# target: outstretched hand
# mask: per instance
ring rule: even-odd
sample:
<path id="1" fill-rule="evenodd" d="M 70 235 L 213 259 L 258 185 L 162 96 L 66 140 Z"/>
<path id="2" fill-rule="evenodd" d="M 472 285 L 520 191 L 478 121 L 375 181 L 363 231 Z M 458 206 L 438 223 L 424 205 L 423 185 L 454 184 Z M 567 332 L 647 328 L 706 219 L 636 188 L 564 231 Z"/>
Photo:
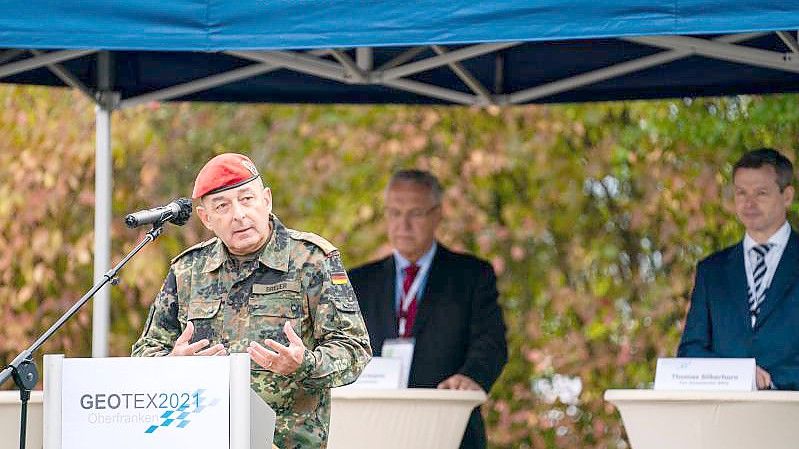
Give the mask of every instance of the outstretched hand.
<path id="1" fill-rule="evenodd" d="M 227 352 L 222 344 L 217 344 L 213 346 L 209 347 L 210 343 L 208 339 L 203 339 L 193 343 L 189 343 L 194 333 L 194 326 L 192 322 L 188 320 L 187 326 L 175 342 L 173 349 L 169 355 L 172 356 L 208 356 L 227 355 Z"/>
<path id="2" fill-rule="evenodd" d="M 289 342 L 289 346 L 285 346 L 271 339 L 264 340 L 265 347 L 254 341 L 252 341 L 247 349 L 247 351 L 253 361 L 265 369 L 279 374 L 288 375 L 294 373 L 299 367 L 303 360 L 305 348 L 301 338 L 295 332 L 289 321 L 286 322 L 283 328 Z"/>

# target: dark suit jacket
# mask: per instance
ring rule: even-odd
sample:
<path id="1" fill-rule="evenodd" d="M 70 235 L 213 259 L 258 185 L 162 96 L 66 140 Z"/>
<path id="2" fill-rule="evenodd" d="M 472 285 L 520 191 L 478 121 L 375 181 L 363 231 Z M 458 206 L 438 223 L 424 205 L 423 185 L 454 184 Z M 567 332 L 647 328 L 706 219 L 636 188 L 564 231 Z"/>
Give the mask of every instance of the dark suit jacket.
<path id="1" fill-rule="evenodd" d="M 799 292 L 797 278 L 799 274 L 799 236 L 792 231 L 764 301 L 754 329 L 751 328 L 747 295 L 747 283 L 742 242 L 714 254 L 699 263 L 691 304 L 678 352 L 678 357 L 755 357 L 757 365 L 769 372 L 776 387 L 780 389 L 799 390 Z"/>
<path id="2" fill-rule="evenodd" d="M 456 373 L 464 374 L 477 382 L 488 393 L 507 361 L 507 348 L 502 313 L 497 301 L 496 279 L 492 267 L 486 262 L 469 255 L 457 254 L 438 244 L 421 299 L 414 325 L 415 347 L 409 381 L 411 387 L 435 388 L 441 381 Z M 397 337 L 398 333 L 395 305 L 395 263 L 393 255 L 384 259 L 350 270 L 349 276 L 356 293 L 369 333 L 374 354 L 379 357 L 384 340 Z M 484 448 L 486 443 L 483 422 L 478 409 L 472 413 L 461 448 Z"/>

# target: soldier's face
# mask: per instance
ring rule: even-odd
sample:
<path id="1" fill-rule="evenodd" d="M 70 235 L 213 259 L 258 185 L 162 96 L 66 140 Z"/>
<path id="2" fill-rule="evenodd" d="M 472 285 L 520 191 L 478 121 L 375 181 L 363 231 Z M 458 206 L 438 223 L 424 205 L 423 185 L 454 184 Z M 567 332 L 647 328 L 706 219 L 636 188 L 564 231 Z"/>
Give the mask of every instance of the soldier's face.
<path id="1" fill-rule="evenodd" d="M 263 186 L 259 178 L 240 187 L 209 195 L 202 199 L 201 205 L 197 207 L 198 214 L 206 228 L 213 232 L 226 246 L 232 255 L 245 255 L 252 254 L 263 246 L 270 239 L 271 231 L 269 217 L 272 207 L 271 190 Z"/>
<path id="2" fill-rule="evenodd" d="M 412 182 L 397 182 L 386 191 L 385 206 L 385 216 L 389 241 L 393 247 L 404 257 L 414 263 L 432 246 L 437 228 L 441 220 L 441 207 L 435 201 L 431 191 L 425 186 Z"/>
<path id="3" fill-rule="evenodd" d="M 765 165 L 759 168 L 739 168 L 734 175 L 734 198 L 736 214 L 752 238 L 762 243 L 768 240 L 786 221 L 786 211 L 793 199 L 794 191 L 793 186 L 788 186 L 781 191 L 777 182 L 777 174 L 773 166 Z"/>

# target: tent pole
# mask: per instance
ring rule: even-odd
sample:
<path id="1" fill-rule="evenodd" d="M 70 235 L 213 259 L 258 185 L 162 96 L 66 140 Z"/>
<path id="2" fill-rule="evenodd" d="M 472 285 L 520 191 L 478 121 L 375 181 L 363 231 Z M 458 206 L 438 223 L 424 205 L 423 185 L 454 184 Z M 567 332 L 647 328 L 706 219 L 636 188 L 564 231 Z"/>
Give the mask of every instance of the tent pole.
<path id="1" fill-rule="evenodd" d="M 94 281 L 98 281 L 110 268 L 112 185 L 111 124 L 112 113 L 114 106 L 114 95 L 111 91 L 111 60 L 109 52 L 101 52 L 98 56 L 98 105 L 95 109 L 96 121 L 95 191 L 94 240 Z M 108 357 L 108 343 L 110 308 L 110 289 L 106 286 L 98 291 L 93 300 L 92 341 L 92 357 Z"/>
<path id="2" fill-rule="evenodd" d="M 101 279 L 110 266 L 110 201 L 111 177 L 110 134 L 111 110 L 99 105 L 95 107 L 96 123 L 95 189 L 94 244 L 94 281 Z M 110 292 L 109 288 L 103 288 L 96 293 L 93 302 L 92 341 L 92 357 L 106 357 L 108 353 L 109 306 Z"/>
<path id="3" fill-rule="evenodd" d="M 373 68 L 373 52 L 371 47 L 357 47 L 356 50 L 356 61 L 359 69 L 365 72 L 371 71 Z"/>

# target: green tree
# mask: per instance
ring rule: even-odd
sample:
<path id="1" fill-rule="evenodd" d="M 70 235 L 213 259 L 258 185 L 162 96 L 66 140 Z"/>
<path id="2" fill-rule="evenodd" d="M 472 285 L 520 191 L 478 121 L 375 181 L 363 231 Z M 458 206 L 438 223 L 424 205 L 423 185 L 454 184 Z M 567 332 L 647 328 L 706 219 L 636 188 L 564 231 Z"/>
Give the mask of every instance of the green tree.
<path id="1" fill-rule="evenodd" d="M 688 302 L 695 263 L 709 253 L 737 241 L 743 233 L 732 213 L 728 187 L 732 162 L 746 149 L 767 145 L 779 148 L 796 161 L 799 110 L 795 95 L 479 109 L 457 107 L 153 104 L 115 114 L 113 125 L 114 180 L 112 245 L 115 262 L 131 248 L 142 233 L 124 228 L 121 218 L 126 212 L 190 194 L 195 173 L 211 155 L 231 150 L 250 154 L 274 193 L 276 213 L 291 227 L 319 233 L 341 248 L 349 267 L 387 253 L 381 213 L 382 191 L 393 169 L 415 166 L 433 171 L 447 188 L 440 239 L 447 245 L 491 260 L 499 276 L 502 304 L 509 330 L 510 360 L 485 409 L 493 448 L 626 448 L 622 426 L 615 410 L 601 399 L 606 388 L 650 387 L 656 358 L 674 354 Z M 0 124 L 0 363 L 6 363 L 45 329 L 91 285 L 93 222 L 93 107 L 76 94 L 54 89 L 1 87 Z M 128 355 L 172 256 L 209 235 L 196 219 L 184 228 L 168 227 L 163 236 L 131 262 L 112 291 L 112 355 Z M 84 357 L 90 353 L 90 311 L 85 309 L 42 350 Z"/>

